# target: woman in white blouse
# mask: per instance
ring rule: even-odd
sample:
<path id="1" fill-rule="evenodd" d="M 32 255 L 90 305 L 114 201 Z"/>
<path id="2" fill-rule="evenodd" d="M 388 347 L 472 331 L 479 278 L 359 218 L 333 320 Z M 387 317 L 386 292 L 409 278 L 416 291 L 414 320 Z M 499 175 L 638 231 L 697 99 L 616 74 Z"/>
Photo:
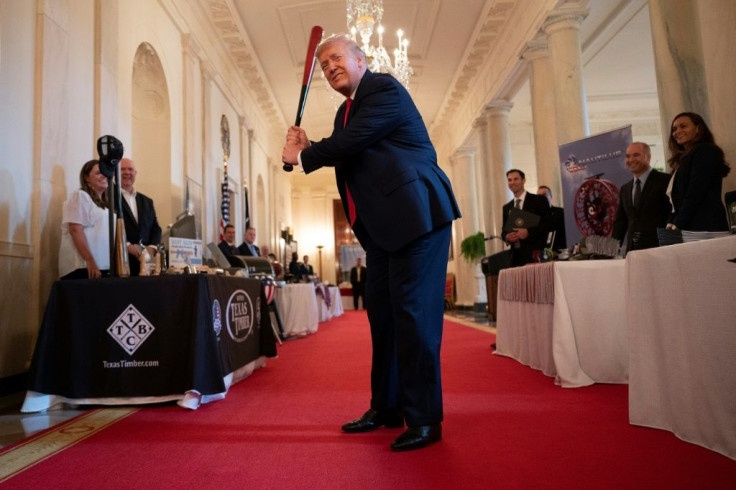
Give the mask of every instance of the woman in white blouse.
<path id="1" fill-rule="evenodd" d="M 109 259 L 109 239 L 107 197 L 108 179 L 100 172 L 98 160 L 89 160 L 80 170 L 80 189 L 74 191 L 64 204 L 62 218 L 62 232 L 59 256 L 59 273 L 62 279 L 97 278 L 108 274 L 110 266 Z"/>

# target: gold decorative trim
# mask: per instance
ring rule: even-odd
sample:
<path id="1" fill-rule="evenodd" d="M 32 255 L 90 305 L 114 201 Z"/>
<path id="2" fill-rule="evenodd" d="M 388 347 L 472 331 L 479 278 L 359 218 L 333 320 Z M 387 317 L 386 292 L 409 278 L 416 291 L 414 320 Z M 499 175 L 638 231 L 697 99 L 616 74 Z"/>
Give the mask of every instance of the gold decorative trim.
<path id="1" fill-rule="evenodd" d="M 58 425 L 51 430 L 40 435 L 32 437 L 0 455 L 0 484 L 18 474 L 89 437 L 111 425 L 138 411 L 138 408 L 103 408 L 91 411 L 66 423 Z"/>

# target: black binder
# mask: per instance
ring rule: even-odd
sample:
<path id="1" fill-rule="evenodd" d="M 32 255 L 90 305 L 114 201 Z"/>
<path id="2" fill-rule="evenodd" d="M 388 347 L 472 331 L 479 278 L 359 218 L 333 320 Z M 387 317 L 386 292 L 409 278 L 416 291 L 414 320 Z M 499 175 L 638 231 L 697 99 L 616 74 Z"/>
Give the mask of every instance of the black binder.
<path id="1" fill-rule="evenodd" d="M 531 228 L 539 225 L 540 220 L 540 216 L 533 213 L 516 208 L 512 208 L 510 211 L 505 225 L 503 231 L 507 233 L 512 232 L 514 228 Z"/>

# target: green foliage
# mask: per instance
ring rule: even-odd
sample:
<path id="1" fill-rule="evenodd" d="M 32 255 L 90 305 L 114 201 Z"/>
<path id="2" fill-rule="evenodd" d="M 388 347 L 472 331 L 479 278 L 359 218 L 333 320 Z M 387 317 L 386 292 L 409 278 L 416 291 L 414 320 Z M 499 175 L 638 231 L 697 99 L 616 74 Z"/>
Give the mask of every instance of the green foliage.
<path id="1" fill-rule="evenodd" d="M 461 256 L 471 263 L 481 259 L 486 255 L 485 242 L 484 234 L 481 232 L 476 233 L 476 234 L 469 236 L 462 240 L 460 247 L 461 249 Z"/>

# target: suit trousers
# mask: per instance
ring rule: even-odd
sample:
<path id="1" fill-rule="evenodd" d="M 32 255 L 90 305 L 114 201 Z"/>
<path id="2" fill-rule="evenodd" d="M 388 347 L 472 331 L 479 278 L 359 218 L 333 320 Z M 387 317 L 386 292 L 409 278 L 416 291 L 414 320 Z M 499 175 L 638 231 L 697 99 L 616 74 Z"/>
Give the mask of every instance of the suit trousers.
<path id="1" fill-rule="evenodd" d="M 448 224 L 435 229 L 395 251 L 386 251 L 376 246 L 370 238 L 362 240 L 371 272 L 367 277 L 366 304 L 373 346 L 371 378 L 371 408 L 378 410 L 402 409 L 409 426 L 437 424 L 443 420 L 443 409 L 440 364 L 440 350 L 443 326 L 444 292 L 451 228 Z"/>

